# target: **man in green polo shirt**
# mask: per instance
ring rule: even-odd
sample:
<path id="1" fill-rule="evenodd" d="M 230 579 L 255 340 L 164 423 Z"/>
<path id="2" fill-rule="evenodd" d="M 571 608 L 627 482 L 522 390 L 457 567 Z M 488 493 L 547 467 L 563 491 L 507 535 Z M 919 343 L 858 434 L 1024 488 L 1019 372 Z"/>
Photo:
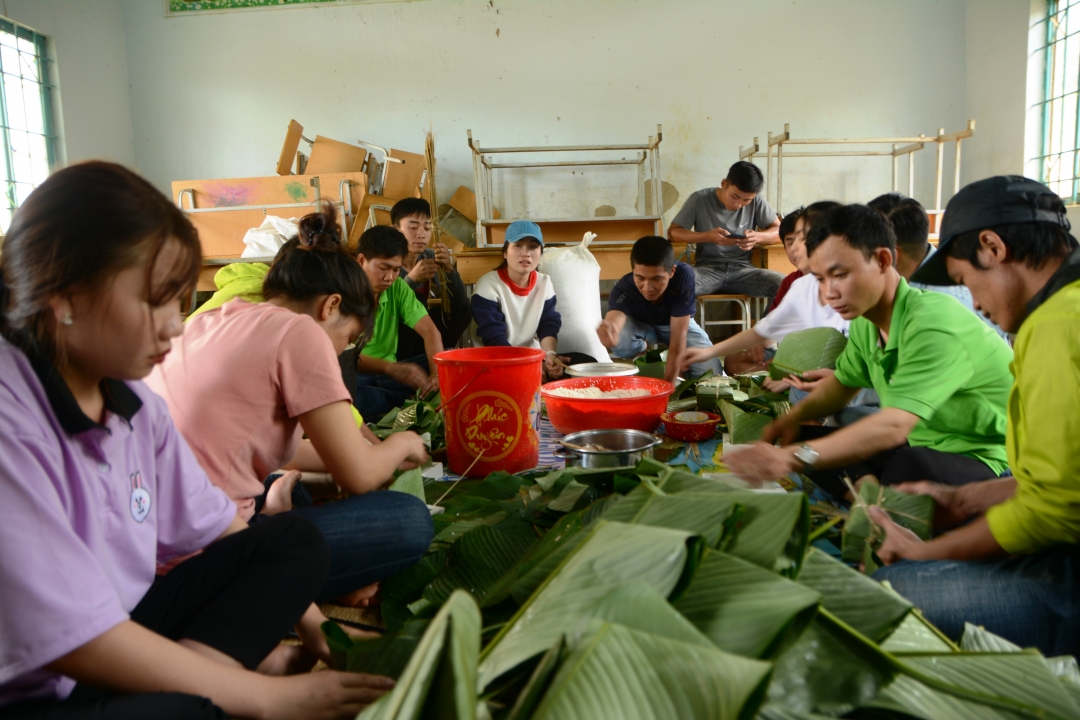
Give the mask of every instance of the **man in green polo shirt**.
<path id="1" fill-rule="evenodd" d="M 443 350 L 441 334 L 414 292 L 398 275 L 408 249 L 407 240 L 397 228 L 376 225 L 363 232 L 358 245 L 358 261 L 365 272 L 377 297 L 377 309 L 369 339 L 357 356 L 357 377 L 354 396 L 355 405 L 366 418 L 379 417 L 418 393 L 424 397 L 439 388 L 433 356 Z M 423 340 L 426 354 L 398 361 L 397 355 L 399 322 L 411 327 Z"/>
<path id="2" fill-rule="evenodd" d="M 938 254 L 912 277 L 918 282 L 939 285 L 962 283 L 970 289 L 977 308 L 1008 332 L 1015 333 L 1014 383 L 1008 402 L 1008 457 L 1013 476 L 955 488 L 922 481 L 900 486 L 901 490 L 935 496 L 937 529 L 961 528 L 925 543 L 891 521 L 886 514 L 874 514 L 887 536 L 878 556 L 890 566 L 875 573 L 918 606 L 934 624 L 955 638 L 966 621 L 979 625 L 1023 647 L 1038 647 L 1046 656 L 1080 654 L 1080 292 L 1080 253 L 1061 199 L 1040 183 L 1018 176 L 1000 176 L 976 182 L 962 189 L 948 204 L 943 220 Z"/>
<path id="3" fill-rule="evenodd" d="M 833 210 L 814 227 L 806 242 L 811 268 L 821 285 L 823 298 L 843 317 L 851 320 L 848 344 L 837 362 L 835 374 L 824 378 L 807 398 L 767 429 L 763 442 L 724 459 L 733 471 L 748 479 L 771 479 L 794 471 L 803 472 L 836 497 L 844 496 L 843 476 L 854 480 L 871 473 L 887 484 L 926 479 L 956 485 L 997 477 L 1006 469 L 1005 412 L 1010 384 L 1011 349 L 998 335 L 951 296 L 911 289 L 894 268 L 894 234 L 885 217 L 864 205 L 849 205 Z M 860 388 L 875 388 L 881 400 L 881 411 L 843 428 L 807 442 L 793 444 L 802 421 L 831 415 L 845 406 Z M 783 448 L 770 444 L 778 436 L 786 442 Z"/>

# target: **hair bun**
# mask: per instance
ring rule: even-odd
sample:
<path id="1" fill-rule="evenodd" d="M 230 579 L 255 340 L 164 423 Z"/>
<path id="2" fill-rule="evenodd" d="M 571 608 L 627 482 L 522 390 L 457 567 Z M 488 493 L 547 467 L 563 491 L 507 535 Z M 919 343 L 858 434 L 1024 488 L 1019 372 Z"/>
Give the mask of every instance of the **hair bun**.
<path id="1" fill-rule="evenodd" d="M 298 234 L 300 247 L 309 250 L 340 250 L 342 246 L 340 227 L 337 221 L 337 214 L 336 209 L 330 201 L 324 201 L 319 212 L 306 215 L 300 220 Z"/>

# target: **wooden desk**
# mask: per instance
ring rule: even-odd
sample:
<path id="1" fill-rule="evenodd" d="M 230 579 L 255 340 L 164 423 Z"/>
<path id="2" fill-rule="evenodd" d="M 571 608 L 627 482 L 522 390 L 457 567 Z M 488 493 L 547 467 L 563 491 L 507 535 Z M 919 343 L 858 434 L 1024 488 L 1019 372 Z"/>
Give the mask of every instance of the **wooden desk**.
<path id="1" fill-rule="evenodd" d="M 457 267 L 465 285 L 474 285 L 482 275 L 497 268 L 502 262 L 501 249 L 470 249 L 456 253 Z M 631 270 L 630 259 L 631 245 L 590 247 L 601 267 L 600 280 L 618 280 Z M 756 266 L 771 269 L 786 274 L 794 270 L 781 245 L 754 249 L 751 262 Z M 215 291 L 214 277 L 226 260 L 208 258 L 201 269 L 197 289 L 201 291 Z M 676 258 L 681 259 L 687 247 L 683 244 L 674 245 Z M 267 258 L 253 258 L 241 260 L 236 258 L 235 262 L 273 262 Z"/>

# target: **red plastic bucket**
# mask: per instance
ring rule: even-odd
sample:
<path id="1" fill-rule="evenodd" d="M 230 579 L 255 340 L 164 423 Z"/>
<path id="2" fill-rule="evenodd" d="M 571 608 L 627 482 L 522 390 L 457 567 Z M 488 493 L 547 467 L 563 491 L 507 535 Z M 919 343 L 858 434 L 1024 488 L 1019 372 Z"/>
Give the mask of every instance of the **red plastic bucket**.
<path id="1" fill-rule="evenodd" d="M 435 356 L 445 416 L 448 462 L 453 473 L 470 477 L 482 477 L 499 470 L 514 473 L 534 468 L 539 460 L 539 436 L 537 430 L 539 415 L 539 398 L 544 350 L 513 347 L 480 347 L 444 351 Z"/>

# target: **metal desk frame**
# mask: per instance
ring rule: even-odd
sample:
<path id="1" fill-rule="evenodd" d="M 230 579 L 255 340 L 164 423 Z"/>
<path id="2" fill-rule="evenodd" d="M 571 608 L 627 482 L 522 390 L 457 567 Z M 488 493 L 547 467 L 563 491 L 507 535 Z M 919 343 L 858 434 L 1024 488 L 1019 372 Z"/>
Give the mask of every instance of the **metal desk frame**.
<path id="1" fill-rule="evenodd" d="M 660 144 L 662 140 L 662 126 L 658 123 L 656 136 L 649 136 L 646 144 L 569 145 L 563 146 L 502 147 L 482 147 L 469 129 L 467 133 L 469 146 L 472 152 L 477 210 L 477 227 L 476 248 L 493 247 L 487 240 L 486 225 L 509 224 L 510 220 L 496 220 L 493 215 L 494 202 L 492 180 L 492 170 L 511 168 L 574 167 L 633 165 L 637 167 L 638 206 L 642 214 L 631 216 L 543 219 L 534 221 L 609 221 L 650 219 L 662 223 L 662 193 Z M 607 152 L 608 151 L 635 151 L 635 159 L 581 160 L 517 162 L 494 162 L 492 155 L 511 154 Z M 646 214 L 646 197 L 648 181 L 652 181 L 650 191 L 654 215 Z M 593 244 L 625 244 L 624 241 L 599 241 Z"/>
<path id="2" fill-rule="evenodd" d="M 966 129 L 946 134 L 944 128 L 939 128 L 935 136 L 920 135 L 916 137 L 830 138 L 795 139 L 791 137 L 790 124 L 785 123 L 783 133 L 768 133 L 766 150 L 762 151 L 757 136 L 749 147 L 739 146 L 739 160 L 766 157 L 766 197 L 772 206 L 779 211 L 783 202 L 783 158 L 804 157 L 864 157 L 877 156 L 892 157 L 892 191 L 899 191 L 900 157 L 907 156 L 907 195 L 914 198 L 914 154 L 930 143 L 936 144 L 936 174 L 934 203 L 930 211 L 940 211 L 942 197 L 944 144 L 955 141 L 954 193 L 960 190 L 961 146 L 963 139 L 973 137 L 975 130 L 975 120 L 969 120 Z M 890 149 L 874 150 L 830 150 L 803 152 L 785 152 L 784 145 L 814 145 L 823 146 L 844 144 L 873 145 L 891 145 Z M 776 167 L 776 195 L 773 203 L 771 172 L 775 147 Z"/>

